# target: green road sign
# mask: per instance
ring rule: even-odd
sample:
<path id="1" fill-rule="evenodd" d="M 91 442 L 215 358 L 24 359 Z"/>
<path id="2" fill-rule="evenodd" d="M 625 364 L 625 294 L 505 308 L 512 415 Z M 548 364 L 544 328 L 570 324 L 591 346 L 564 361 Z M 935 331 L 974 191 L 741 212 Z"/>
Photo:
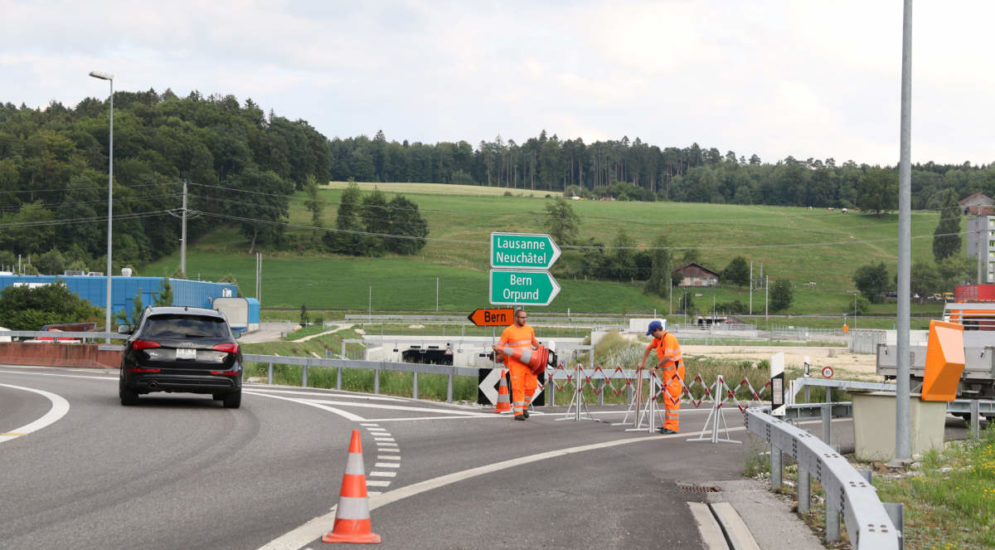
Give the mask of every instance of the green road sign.
<path id="1" fill-rule="evenodd" d="M 525 269 L 548 270 L 561 254 L 560 249 L 549 235 L 541 234 L 491 233 L 491 268 Z"/>
<path id="2" fill-rule="evenodd" d="M 518 271 L 490 270 L 490 304 L 495 305 L 534 305 L 545 306 L 550 304 L 560 291 L 560 287 L 549 272 L 541 271 Z"/>

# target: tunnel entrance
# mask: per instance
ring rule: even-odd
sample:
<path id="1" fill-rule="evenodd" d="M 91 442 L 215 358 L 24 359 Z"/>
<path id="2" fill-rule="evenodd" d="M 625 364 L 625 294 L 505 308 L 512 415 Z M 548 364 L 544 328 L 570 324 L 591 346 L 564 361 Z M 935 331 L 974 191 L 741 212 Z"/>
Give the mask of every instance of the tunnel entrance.
<path id="1" fill-rule="evenodd" d="M 402 352 L 402 362 L 443 365 L 453 365 L 453 353 L 451 349 L 447 348 L 440 348 L 437 346 L 429 346 L 425 348 L 418 346 L 414 346 Z"/>

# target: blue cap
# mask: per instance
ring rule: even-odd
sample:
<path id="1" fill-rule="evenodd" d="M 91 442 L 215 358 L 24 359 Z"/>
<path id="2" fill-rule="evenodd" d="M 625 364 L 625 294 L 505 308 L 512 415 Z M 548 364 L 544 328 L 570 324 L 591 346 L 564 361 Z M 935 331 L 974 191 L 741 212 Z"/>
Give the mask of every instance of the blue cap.
<path id="1" fill-rule="evenodd" d="M 650 336 L 656 330 L 662 330 L 663 326 L 662 322 L 658 320 L 655 320 L 650 322 L 647 333 L 647 336 Z"/>

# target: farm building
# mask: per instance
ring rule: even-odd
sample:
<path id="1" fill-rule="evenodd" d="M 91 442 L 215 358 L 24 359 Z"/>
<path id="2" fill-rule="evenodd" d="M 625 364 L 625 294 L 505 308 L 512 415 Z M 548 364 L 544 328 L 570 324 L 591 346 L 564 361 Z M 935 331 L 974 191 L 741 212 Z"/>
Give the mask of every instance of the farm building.
<path id="1" fill-rule="evenodd" d="M 719 274 L 704 267 L 699 264 L 691 262 L 683 265 L 672 271 L 672 273 L 681 273 L 683 278 L 679 286 L 684 287 L 708 287 L 717 286 L 719 282 Z"/>
<path id="2" fill-rule="evenodd" d="M 995 215 L 995 201 L 983 193 L 979 192 L 971 195 L 959 201 L 958 202 L 962 212 L 965 215 L 986 216 Z"/>

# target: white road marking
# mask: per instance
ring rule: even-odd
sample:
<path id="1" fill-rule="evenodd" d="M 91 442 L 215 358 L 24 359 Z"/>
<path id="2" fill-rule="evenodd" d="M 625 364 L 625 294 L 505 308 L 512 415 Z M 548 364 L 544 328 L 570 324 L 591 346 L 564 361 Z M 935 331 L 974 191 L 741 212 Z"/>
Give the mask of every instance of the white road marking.
<path id="1" fill-rule="evenodd" d="M 19 386 L 4 384 L 0 384 L 1 386 L 13 389 L 31 392 L 39 394 L 47 398 L 53 404 L 47 413 L 33 422 L 5 433 L 0 434 L 0 443 L 24 436 L 48 426 L 58 421 L 68 413 L 70 406 L 67 400 L 56 394 L 41 390 Z"/>
<path id="2" fill-rule="evenodd" d="M 362 394 L 340 393 L 335 390 L 313 391 L 276 389 L 262 385 L 257 387 L 253 385 L 252 389 L 258 391 L 263 391 L 269 393 L 322 397 L 326 397 L 330 395 L 342 399 L 352 399 L 373 401 L 375 400 L 401 402 L 408 401 L 404 398 L 376 395 Z M 247 388 L 250 386 L 243 386 Z"/>
<path id="3" fill-rule="evenodd" d="M 403 411 L 422 412 L 428 412 L 438 414 L 447 414 L 457 416 L 466 416 L 470 417 L 480 415 L 481 413 L 472 411 L 452 410 L 424 407 L 416 407 L 410 406 L 364 403 L 342 402 L 323 399 L 309 399 L 308 401 L 321 404 L 368 408 Z"/>
<path id="4" fill-rule="evenodd" d="M 388 455 L 381 453 L 379 454 L 378 455 L 377 460 L 394 460 L 399 461 L 400 459 L 400 455 Z"/>
<path id="5" fill-rule="evenodd" d="M 388 487 L 391 483 L 390 481 L 382 480 L 367 480 L 366 483 L 367 487 Z"/>
<path id="6" fill-rule="evenodd" d="M 322 404 L 311 400 L 285 397 L 277 395 L 270 395 L 266 393 L 252 390 L 248 391 L 243 389 L 244 393 L 275 399 L 283 400 L 310 406 L 336 414 L 348 420 L 357 422 L 364 421 L 364 418 L 349 412 Z"/>
<path id="7" fill-rule="evenodd" d="M 376 471 L 372 471 L 369 475 L 371 477 L 397 477 L 397 472 Z"/>
<path id="8" fill-rule="evenodd" d="M 400 468 L 400 464 L 398 463 L 392 463 L 376 462 L 373 467 L 376 468 Z"/>

